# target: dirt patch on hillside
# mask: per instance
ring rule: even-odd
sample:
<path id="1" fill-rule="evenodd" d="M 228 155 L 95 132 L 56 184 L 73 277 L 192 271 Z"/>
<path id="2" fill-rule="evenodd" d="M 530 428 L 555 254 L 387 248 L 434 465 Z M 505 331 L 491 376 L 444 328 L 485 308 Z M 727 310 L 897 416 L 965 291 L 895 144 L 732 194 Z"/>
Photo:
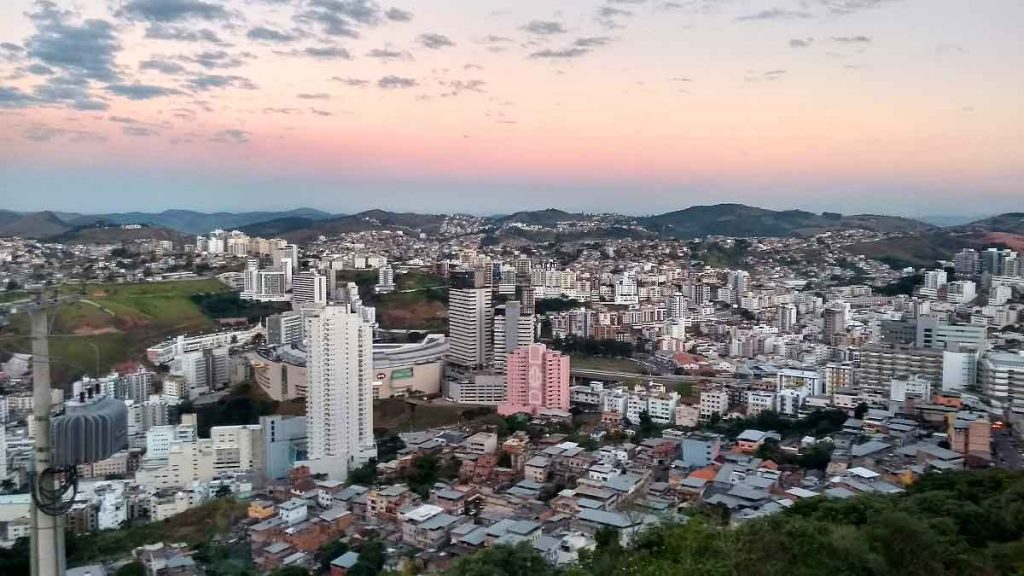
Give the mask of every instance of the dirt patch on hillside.
<path id="1" fill-rule="evenodd" d="M 991 232 L 983 235 L 983 240 L 986 244 L 993 243 L 1004 244 L 1014 251 L 1020 251 L 1024 250 L 1024 235 L 1020 235 L 1002 232 Z"/>
<path id="2" fill-rule="evenodd" d="M 438 301 L 425 301 L 409 305 L 397 306 L 377 311 L 378 320 L 382 328 L 411 329 L 434 329 L 447 323 L 448 314 L 446 308 Z"/>
<path id="3" fill-rule="evenodd" d="M 119 330 L 112 326 L 97 327 L 86 324 L 78 327 L 73 330 L 73 333 L 78 336 L 91 336 L 115 333 L 119 332 Z"/>

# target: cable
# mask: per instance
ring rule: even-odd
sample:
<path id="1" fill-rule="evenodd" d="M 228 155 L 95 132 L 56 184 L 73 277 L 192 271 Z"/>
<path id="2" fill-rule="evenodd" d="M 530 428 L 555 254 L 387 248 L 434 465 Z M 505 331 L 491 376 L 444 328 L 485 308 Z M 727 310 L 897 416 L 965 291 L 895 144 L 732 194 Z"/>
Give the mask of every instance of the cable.
<path id="1" fill-rule="evenodd" d="M 47 468 L 37 475 L 34 473 L 30 475 L 31 490 L 32 498 L 39 510 L 50 516 L 59 516 L 67 513 L 73 507 L 78 490 L 77 468 L 73 466 Z"/>

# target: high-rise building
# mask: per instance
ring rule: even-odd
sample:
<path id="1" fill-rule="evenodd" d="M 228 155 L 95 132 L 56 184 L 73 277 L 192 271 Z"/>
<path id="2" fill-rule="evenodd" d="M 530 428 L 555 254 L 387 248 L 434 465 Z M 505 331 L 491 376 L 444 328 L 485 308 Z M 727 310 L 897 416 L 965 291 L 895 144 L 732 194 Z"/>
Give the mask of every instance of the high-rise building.
<path id="1" fill-rule="evenodd" d="M 386 265 L 378 269 L 378 281 L 374 291 L 381 294 L 393 292 L 395 288 L 394 271 L 392 267 L 388 265 Z"/>
<path id="2" fill-rule="evenodd" d="M 977 251 L 970 248 L 966 248 L 957 253 L 954 257 L 954 267 L 957 277 L 964 278 L 969 278 L 975 276 L 979 270 L 980 264 L 980 258 Z"/>
<path id="3" fill-rule="evenodd" d="M 849 305 L 843 302 L 831 302 L 825 308 L 823 314 L 824 325 L 822 335 L 825 342 L 830 343 L 833 337 L 845 332 L 848 315 Z"/>
<path id="4" fill-rule="evenodd" d="M 311 304 L 325 304 L 327 301 L 327 277 L 323 275 L 317 270 L 310 270 L 301 272 L 295 275 L 292 282 L 292 302 L 294 307 L 298 307 Z"/>
<path id="5" fill-rule="evenodd" d="M 465 368 L 480 368 L 489 367 L 493 362 L 494 357 L 492 331 L 493 325 L 492 293 L 485 283 L 484 272 L 477 270 L 455 271 L 450 274 L 451 282 L 449 293 L 449 344 L 448 363 Z"/>
<path id="6" fill-rule="evenodd" d="M 324 473 L 333 479 L 345 480 L 349 471 L 377 456 L 373 435 L 373 418 L 372 395 L 373 370 L 372 327 L 350 304 L 342 305 L 329 305 L 310 318 L 307 405 L 308 464 L 315 473 Z"/>
<path id="7" fill-rule="evenodd" d="M 516 301 L 509 301 L 504 305 L 496 307 L 494 321 L 494 365 L 496 370 L 503 371 L 506 365 L 507 355 L 518 348 L 532 344 L 534 340 L 534 316 L 522 314 L 520 302 Z"/>
<path id="8" fill-rule="evenodd" d="M 793 304 L 781 304 L 778 309 L 778 318 L 777 323 L 780 333 L 789 333 L 795 327 L 797 320 L 797 307 Z"/>
<path id="9" fill-rule="evenodd" d="M 1016 414 L 1024 414 L 1024 351 L 1015 352 L 989 352 L 983 356 L 978 366 L 978 378 L 984 393 L 995 407 L 1011 411 Z"/>
<path id="10" fill-rule="evenodd" d="M 536 289 L 530 286 L 527 286 L 522 288 L 521 309 L 521 314 L 532 316 L 536 314 Z"/>
<path id="11" fill-rule="evenodd" d="M 506 383 L 506 399 L 498 408 L 499 413 L 505 415 L 524 412 L 534 415 L 541 412 L 566 412 L 569 408 L 569 392 L 570 360 L 568 356 L 549 349 L 543 344 L 533 344 L 514 350 L 508 357 Z"/>

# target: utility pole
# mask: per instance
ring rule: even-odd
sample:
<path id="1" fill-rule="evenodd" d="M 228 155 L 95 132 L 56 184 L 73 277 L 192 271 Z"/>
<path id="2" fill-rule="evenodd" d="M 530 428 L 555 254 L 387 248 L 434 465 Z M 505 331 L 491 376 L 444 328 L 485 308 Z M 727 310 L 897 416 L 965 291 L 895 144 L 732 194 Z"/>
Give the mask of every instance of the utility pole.
<path id="1" fill-rule="evenodd" d="M 51 468 L 51 394 L 50 361 L 48 335 L 48 321 L 45 303 L 45 295 L 41 293 L 37 302 L 30 306 L 31 336 L 33 364 L 34 467 L 32 489 L 38 493 L 40 481 L 54 482 L 53 477 L 44 477 L 42 472 Z M 50 515 L 42 511 L 34 500 L 31 509 L 32 531 L 32 576 L 63 576 L 65 572 L 63 517 Z"/>

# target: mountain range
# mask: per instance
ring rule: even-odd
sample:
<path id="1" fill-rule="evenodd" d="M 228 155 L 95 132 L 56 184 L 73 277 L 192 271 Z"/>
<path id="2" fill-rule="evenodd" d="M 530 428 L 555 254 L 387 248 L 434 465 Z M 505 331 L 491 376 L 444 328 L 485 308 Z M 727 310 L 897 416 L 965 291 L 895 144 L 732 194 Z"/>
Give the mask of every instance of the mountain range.
<path id="1" fill-rule="evenodd" d="M 692 239 L 715 235 L 739 237 L 773 236 L 796 237 L 831 231 L 859 229 L 899 235 L 876 243 L 863 243 L 856 248 L 869 256 L 886 255 L 918 244 L 914 251 L 921 261 L 932 261 L 935 255 L 960 247 L 1000 244 L 1024 246 L 1024 213 L 1008 213 L 946 228 L 908 218 L 870 214 L 846 215 L 828 212 L 817 214 L 801 210 L 772 210 L 740 204 L 716 204 L 645 216 L 576 213 L 555 209 L 534 210 L 479 218 L 473 230 L 501 240 L 536 242 L 662 237 Z M 251 235 L 285 238 L 295 242 L 305 243 L 319 236 L 380 229 L 395 229 L 412 233 L 439 234 L 447 215 L 370 210 L 353 214 L 332 214 L 309 207 L 277 212 L 206 213 L 187 210 L 168 210 L 157 213 L 128 212 L 95 215 L 46 211 L 23 213 L 0 210 L 0 236 L 17 236 L 65 241 L 115 242 L 144 237 L 179 239 L 217 229 L 239 229 Z M 122 224 L 140 224 L 148 228 L 137 231 L 120 230 Z M 895 256 L 894 262 L 921 264 L 913 257 Z"/>

